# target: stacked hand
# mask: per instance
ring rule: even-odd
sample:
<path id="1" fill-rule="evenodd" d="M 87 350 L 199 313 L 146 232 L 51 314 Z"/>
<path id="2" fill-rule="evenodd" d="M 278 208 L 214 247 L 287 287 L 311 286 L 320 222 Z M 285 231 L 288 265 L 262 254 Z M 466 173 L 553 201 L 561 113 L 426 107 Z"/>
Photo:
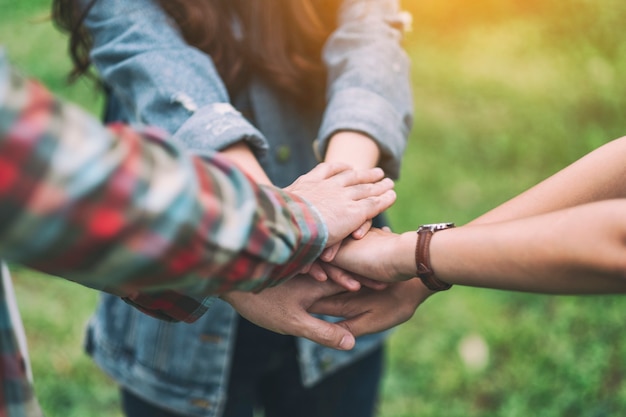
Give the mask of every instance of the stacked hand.
<path id="1" fill-rule="evenodd" d="M 347 329 L 356 337 L 389 329 L 410 319 L 416 310 L 432 293 L 417 279 L 409 279 L 415 276 L 404 272 L 398 267 L 398 260 L 403 252 L 398 249 L 403 240 L 415 239 L 415 232 L 399 235 L 391 232 L 388 228 L 382 229 L 373 228 L 360 239 L 349 238 L 345 239 L 332 261 L 332 265 L 341 269 L 347 274 L 364 283 L 377 282 L 377 286 L 369 284 L 357 291 L 339 293 L 319 300 L 309 308 L 309 313 L 322 314 L 345 318 L 338 325 Z M 403 262 L 409 271 L 413 271 L 415 263 L 413 256 Z M 414 241 L 410 243 L 414 246 Z"/>
<path id="2" fill-rule="evenodd" d="M 465 226 L 437 233 L 437 238 L 430 241 L 429 256 L 439 279 L 457 285 L 552 294 L 605 294 L 626 293 L 624 258 L 626 251 L 626 223 L 623 215 L 626 197 L 623 185 L 626 142 L 623 138 L 602 147 L 527 191 Z M 389 328 L 410 318 L 415 310 L 431 293 L 418 279 L 414 279 L 416 232 L 394 234 L 387 230 L 370 229 L 369 221 L 381 207 L 391 204 L 386 183 L 374 170 L 352 171 L 328 164 L 307 178 L 313 182 L 294 183 L 293 192 L 299 193 L 318 207 L 330 230 L 329 246 L 310 273 L 319 283 L 309 277 L 291 283 L 315 294 L 299 305 L 298 315 L 326 314 L 345 318 L 341 322 L 316 329 L 332 335 L 357 336 Z M 339 347 L 335 339 L 311 332 L 307 333 L 297 324 L 293 329 L 294 334 L 314 336 L 327 346 Z M 581 228 L 579 224 L 594 224 L 592 228 Z M 366 279 L 383 282 L 382 286 Z M 325 189 L 325 183 L 335 190 Z"/>
<path id="3" fill-rule="evenodd" d="M 378 281 L 394 282 L 393 270 L 375 262 L 380 259 L 388 259 L 379 252 L 398 235 L 377 229 L 369 230 L 370 220 L 395 202 L 392 180 L 386 179 L 381 169 L 353 170 L 343 164 L 323 163 L 284 189 L 299 196 L 315 206 L 327 227 L 329 235 L 327 247 L 332 249 L 325 252 L 320 260 L 304 269 L 302 274 L 279 286 L 267 289 L 258 294 L 234 292 L 221 296 L 244 317 L 258 325 L 279 333 L 304 337 L 323 345 L 342 350 L 352 349 L 357 336 L 386 329 L 409 319 L 417 307 L 430 293 L 418 280 L 389 284 Z M 311 314 L 324 314 L 345 318 L 337 323 L 332 323 L 316 318 Z M 364 245 L 355 246 L 356 239 L 363 239 Z"/>
<path id="4" fill-rule="evenodd" d="M 319 262 L 328 272 L 329 279 L 321 282 L 310 275 L 301 275 L 279 286 L 267 289 L 258 294 L 235 292 L 223 296 L 240 314 L 256 324 L 279 333 L 304 337 L 326 346 L 343 350 L 351 349 L 355 343 L 355 337 L 385 330 L 411 319 L 414 312 L 432 293 L 417 279 L 406 280 L 405 275 L 394 275 L 392 265 L 379 264 L 379 260 L 391 258 L 395 240 L 404 236 L 377 229 L 372 229 L 360 240 L 349 238 L 344 241 L 332 263 Z M 315 318 L 312 314 L 321 314 L 344 318 L 336 324 Z M 378 282 L 373 279 L 389 282 Z"/>
<path id="5" fill-rule="evenodd" d="M 292 184 L 284 189 L 306 200 L 316 207 L 328 229 L 329 235 L 327 245 L 331 246 L 338 243 L 371 219 L 392 205 L 397 197 L 393 189 L 393 181 L 384 177 L 384 172 L 379 168 L 352 170 L 347 165 L 336 163 L 321 163 L 308 173 L 300 177 Z"/>

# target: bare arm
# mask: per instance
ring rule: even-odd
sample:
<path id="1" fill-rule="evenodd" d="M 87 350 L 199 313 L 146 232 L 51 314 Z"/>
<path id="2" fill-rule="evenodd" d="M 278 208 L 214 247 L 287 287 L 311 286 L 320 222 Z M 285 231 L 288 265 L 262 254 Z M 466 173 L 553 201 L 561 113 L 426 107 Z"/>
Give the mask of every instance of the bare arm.
<path id="1" fill-rule="evenodd" d="M 334 134 L 330 140 L 325 157 L 325 162 L 338 162 L 347 164 L 353 168 L 357 169 L 362 168 L 372 168 L 377 166 L 380 158 L 380 150 L 376 142 L 371 138 L 365 134 L 353 131 L 341 131 Z M 372 223 L 370 218 L 365 223 L 355 230 L 352 236 L 356 238 L 360 238 L 365 235 L 370 228 Z M 327 251 L 322 255 L 322 259 L 331 260 L 338 248 L 338 246 Z"/>
<path id="2" fill-rule="evenodd" d="M 455 284 L 523 291 L 565 294 L 604 293 L 626 293 L 626 198 L 592 203 L 527 218 L 500 223 L 464 227 L 453 229 L 453 233 L 440 232 L 435 235 L 430 248 L 431 260 L 439 278 Z"/>
<path id="3" fill-rule="evenodd" d="M 626 181 L 626 138 L 620 138 L 603 146 L 534 187 L 491 211 L 465 226 L 436 233 L 431 241 L 430 260 L 437 277 L 452 284 L 520 291 L 561 294 L 626 293 Z M 401 304 L 416 308 L 430 293 L 421 285 L 407 285 L 420 282 L 413 278 L 416 273 L 414 253 L 417 237 L 415 231 L 398 235 L 380 230 L 372 230 L 361 240 L 346 241 L 334 261 L 338 266 L 370 278 L 388 282 L 401 281 L 378 293 L 341 294 L 319 302 L 312 308 L 315 312 L 348 317 L 343 324 L 357 336 L 397 325 L 410 318 L 410 312 L 397 315 L 384 313 L 383 307 L 399 303 L 394 294 L 410 294 Z"/>
<path id="4" fill-rule="evenodd" d="M 570 294 L 626 292 L 626 198 L 592 203 L 532 217 L 497 223 L 465 226 L 438 232 L 433 236 L 430 247 L 430 260 L 438 278 L 452 284 L 532 292 Z M 341 267 L 370 278 L 390 282 L 412 279 L 416 273 L 414 253 L 417 236 L 415 232 L 407 232 L 400 235 L 373 229 L 363 240 L 345 242 L 334 262 Z"/>
<path id="5" fill-rule="evenodd" d="M 345 163 L 356 169 L 363 168 L 371 168 L 377 166 L 380 156 L 380 151 L 375 141 L 366 135 L 358 132 L 350 131 L 342 131 L 333 135 L 329 142 L 328 148 L 325 157 L 325 162 L 340 162 Z"/>
<path id="6" fill-rule="evenodd" d="M 247 173 L 257 184 L 272 185 L 271 181 L 257 160 L 252 150 L 246 142 L 240 141 L 221 150 L 220 153 L 225 156 L 241 170 Z"/>
<path id="7" fill-rule="evenodd" d="M 465 226 L 436 233 L 433 237 L 430 248 L 431 263 L 438 278 L 453 284 L 507 290 L 557 294 L 603 294 L 626 293 L 626 198 L 587 204 L 545 214 L 499 223 Z M 343 293 L 320 300 L 310 308 L 310 312 L 346 317 L 340 324 L 357 336 L 380 331 L 398 325 L 409 319 L 417 307 L 432 294 L 415 276 L 415 256 L 416 232 L 408 232 L 400 235 L 373 229 L 361 240 L 346 241 L 334 260 L 341 267 L 369 277 L 394 283 L 382 291 L 373 291 L 366 288 L 356 293 Z"/>
<path id="8" fill-rule="evenodd" d="M 626 136 L 615 140 L 597 149 L 535 186 L 474 220 L 469 224 L 488 223 L 525 217 L 601 200 L 626 197 Z"/>

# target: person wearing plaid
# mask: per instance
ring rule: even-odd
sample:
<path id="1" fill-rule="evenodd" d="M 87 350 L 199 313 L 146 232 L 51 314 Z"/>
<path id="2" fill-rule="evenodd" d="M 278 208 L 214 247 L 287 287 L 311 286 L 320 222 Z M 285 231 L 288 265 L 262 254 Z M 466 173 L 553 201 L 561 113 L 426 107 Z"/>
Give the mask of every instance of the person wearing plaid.
<path id="1" fill-rule="evenodd" d="M 90 116 L 71 105 L 60 102 L 42 86 L 12 70 L 0 48 L 0 255 L 5 261 L 16 263 L 120 296 L 143 311 L 167 320 L 193 322 L 208 308 L 208 296 L 233 290 L 260 291 L 305 271 L 327 246 L 341 241 L 368 218 L 373 217 L 393 203 L 392 181 L 383 178 L 381 169 L 355 171 L 329 164 L 299 179 L 286 189 L 257 185 L 219 154 L 196 156 L 184 152 L 159 131 L 147 127 L 138 131 L 119 124 L 106 129 Z M 2 267 L 3 284 L 0 288 L 0 417 L 41 416 L 34 397 L 27 364 L 16 332 L 19 322 L 11 305 L 11 293 L 6 267 Z M 292 285 L 316 285 L 318 294 L 341 290 L 339 286 L 302 277 Z M 327 323 L 336 331 L 337 340 L 325 342 L 351 349 L 354 339 L 341 327 Z M 292 328 L 305 337 L 316 338 L 316 330 Z M 311 316 L 309 325 L 319 324 Z"/>

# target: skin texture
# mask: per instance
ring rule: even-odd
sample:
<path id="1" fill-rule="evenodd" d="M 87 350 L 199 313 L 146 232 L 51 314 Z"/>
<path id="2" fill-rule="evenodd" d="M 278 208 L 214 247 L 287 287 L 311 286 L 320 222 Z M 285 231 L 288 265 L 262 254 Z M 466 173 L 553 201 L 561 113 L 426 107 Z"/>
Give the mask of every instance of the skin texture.
<path id="1" fill-rule="evenodd" d="M 317 300 L 336 294 L 345 292 L 345 289 L 332 281 L 319 282 L 306 275 L 300 275 L 278 286 L 266 289 L 258 294 L 235 291 L 225 294 L 220 297 L 231 304 L 243 317 L 260 326 L 281 334 L 286 334 L 308 338 L 322 345 L 342 350 L 348 350 L 355 346 L 355 337 L 349 330 L 342 326 L 317 319 L 308 312 L 310 308 Z"/>
<path id="2" fill-rule="evenodd" d="M 368 136 L 358 132 L 350 131 L 341 131 L 334 134 L 330 140 L 324 158 L 324 162 L 335 164 L 346 165 L 357 170 L 362 170 L 376 167 L 380 157 L 380 151 L 375 141 Z M 222 150 L 222 153 L 258 183 L 263 184 L 272 184 L 270 180 L 246 143 L 238 142 Z M 318 262 L 310 266 L 308 272 L 311 277 L 321 282 L 330 279 L 338 283 L 348 290 L 355 291 L 363 285 L 379 289 L 385 287 L 373 281 L 361 279 L 357 281 L 351 274 L 326 264 Z M 365 235 L 372 226 L 371 217 L 365 219 L 362 224 L 356 227 L 352 232 L 352 237 L 359 239 Z M 320 258 L 325 261 L 331 261 L 341 245 L 341 242 L 335 242 L 326 249 Z"/>
<path id="3" fill-rule="evenodd" d="M 327 260 L 331 260 L 345 237 L 351 234 L 355 238 L 364 237 L 371 226 L 371 219 L 393 203 L 395 199 L 391 180 L 383 178 L 384 172 L 376 167 L 380 154 L 376 143 L 366 135 L 348 131 L 335 134 L 329 143 L 324 162 L 286 188 L 290 192 L 295 193 L 315 205 L 328 227 L 330 233 L 327 250 L 323 254 Z M 364 285 L 376 289 L 386 288 L 385 284 L 365 279 L 358 280 L 342 269 L 323 262 L 317 262 L 302 271 L 307 273 L 275 288 L 267 289 L 258 294 L 234 292 L 221 296 L 243 316 L 258 325 L 280 333 L 305 337 L 322 345 L 342 350 L 351 349 L 355 344 L 354 336 L 344 327 L 314 318 L 308 311 L 309 307 L 321 298 L 347 291 L 357 291 Z M 225 154 L 255 179 L 260 182 L 269 183 L 268 179 L 246 144 L 238 143 L 225 150 Z M 332 197 L 319 195 L 325 193 L 329 174 L 336 177 L 337 182 L 354 185 L 349 193 L 343 192 Z M 354 184 L 360 182 L 370 181 L 375 184 Z M 348 172 L 348 167 L 357 170 Z"/>
<path id="4" fill-rule="evenodd" d="M 349 131 L 342 131 L 337 133 L 330 139 L 324 160 L 326 162 L 335 162 L 344 163 L 355 169 L 364 169 L 376 167 L 380 157 L 380 151 L 375 141 L 366 135 L 357 132 Z M 370 218 L 366 222 L 353 232 L 352 237 L 358 239 L 364 236 L 370 230 L 372 222 Z M 339 246 L 335 246 L 324 253 L 323 259 L 327 261 L 332 260 Z"/>
<path id="5" fill-rule="evenodd" d="M 544 181 L 465 226 L 438 232 L 433 236 L 430 247 L 430 260 L 437 277 L 452 284 L 508 290 L 555 294 L 609 294 L 626 292 L 626 184 L 626 138 L 620 138 L 601 147 Z M 364 291 L 338 294 L 322 300 L 311 307 L 311 311 L 346 317 L 342 325 L 358 336 L 394 326 L 407 320 L 415 309 L 431 294 L 414 276 L 415 266 L 414 253 L 417 237 L 415 231 L 397 234 L 382 230 L 371 230 L 363 239 L 347 239 L 334 259 L 333 264 L 357 274 L 392 284 L 384 290 L 376 292 Z M 382 306 L 394 303 L 401 312 L 384 316 Z M 404 290 L 403 299 L 393 298 L 399 291 L 397 286 Z"/>
<path id="6" fill-rule="evenodd" d="M 346 165 L 335 163 L 322 163 L 307 174 L 302 176 L 284 190 L 296 194 L 314 204 L 328 228 L 329 234 L 328 244 L 332 245 L 340 242 L 359 226 L 391 205 L 395 200 L 392 181 L 385 178 L 382 169 L 352 170 Z M 341 286 L 330 280 L 319 282 L 308 275 L 303 275 L 274 288 L 266 289 L 258 294 L 239 292 L 233 292 L 222 295 L 223 299 L 233 306 L 241 315 L 261 326 L 280 333 L 306 337 L 320 344 L 339 349 L 351 349 L 354 345 L 354 336 L 341 326 L 316 319 L 306 311 L 318 299 L 345 291 L 345 287 Z M 345 273 L 336 267 L 328 266 L 329 275 L 334 277 Z"/>
<path id="7" fill-rule="evenodd" d="M 348 166 L 337 163 L 322 163 L 313 169 L 309 174 L 302 176 L 284 190 L 299 196 L 312 203 L 318 210 L 328 229 L 329 235 L 327 244 L 331 246 L 340 242 L 359 226 L 392 205 L 396 197 L 393 187 L 393 181 L 384 177 L 384 173 L 379 167 L 365 170 L 351 170 Z M 329 192 L 328 186 L 333 190 Z"/>

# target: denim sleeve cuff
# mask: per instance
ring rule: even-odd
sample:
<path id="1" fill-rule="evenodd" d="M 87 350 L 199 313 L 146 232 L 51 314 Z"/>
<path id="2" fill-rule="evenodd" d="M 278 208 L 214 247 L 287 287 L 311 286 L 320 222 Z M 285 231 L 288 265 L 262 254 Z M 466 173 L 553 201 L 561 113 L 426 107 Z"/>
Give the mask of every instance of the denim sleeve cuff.
<path id="1" fill-rule="evenodd" d="M 410 124 L 389 102 L 379 95 L 367 90 L 359 88 L 349 88 L 336 92 L 327 106 L 316 146 L 316 154 L 325 155 L 329 140 L 334 133 L 347 130 L 361 132 L 371 137 L 378 145 L 381 152 L 380 165 L 389 177 L 395 179 L 399 176 L 401 158 L 406 146 L 406 138 L 408 137 Z"/>
<path id="2" fill-rule="evenodd" d="M 174 138 L 189 151 L 200 154 L 208 150 L 220 150 L 242 140 L 246 141 L 257 157 L 261 156 L 268 150 L 268 143 L 264 136 L 252 125 L 233 107 L 227 103 L 211 103 L 197 110 L 174 134 Z"/>

